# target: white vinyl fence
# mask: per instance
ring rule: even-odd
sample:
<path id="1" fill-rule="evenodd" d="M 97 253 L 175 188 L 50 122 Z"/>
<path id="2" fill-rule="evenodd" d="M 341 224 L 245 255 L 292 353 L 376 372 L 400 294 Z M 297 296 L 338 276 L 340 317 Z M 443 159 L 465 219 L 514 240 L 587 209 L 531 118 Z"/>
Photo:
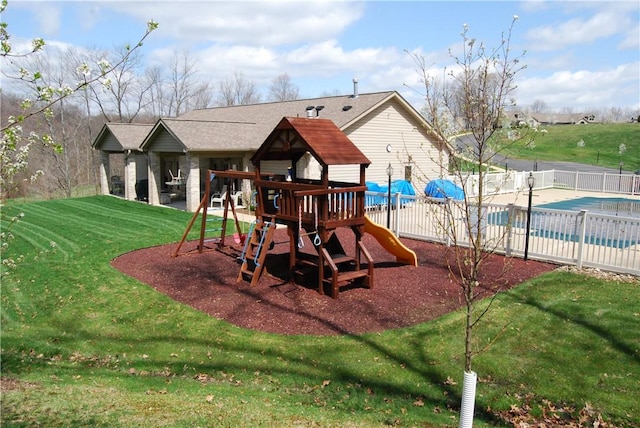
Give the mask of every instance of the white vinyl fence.
<path id="1" fill-rule="evenodd" d="M 527 178 L 531 173 L 535 180 L 534 189 L 542 189 L 555 188 L 628 195 L 640 195 L 640 175 L 624 173 L 622 174 L 596 173 L 572 171 L 547 170 L 549 171 L 532 171 L 528 172 L 518 171 L 511 171 L 499 173 L 484 174 L 484 195 L 513 193 L 527 189 Z M 479 187 L 478 175 L 469 175 L 462 178 L 455 176 L 445 177 L 461 186 L 461 180 L 466 182 L 464 186 L 470 196 L 477 196 Z"/>
<path id="2" fill-rule="evenodd" d="M 587 211 L 566 211 L 532 207 L 529 228 L 528 258 L 574 265 L 581 267 L 594 267 L 622 273 L 640 274 L 640 218 L 622 217 L 611 215 L 592 214 Z M 391 210 L 389 227 L 397 236 L 443 243 L 447 245 L 469 245 L 469 239 L 464 205 L 447 199 L 437 199 L 396 194 L 392 196 Z M 520 257 L 524 255 L 525 250 L 527 223 L 527 208 L 513 205 L 487 204 L 481 217 L 481 228 L 486 246 L 492 251 L 510 256 Z M 367 215 L 376 223 L 387 226 L 387 193 L 367 192 Z M 533 173 L 543 186 L 547 179 L 555 181 L 554 175 L 547 171 Z M 589 182 L 592 177 L 588 175 L 573 175 L 580 183 Z M 519 185 L 517 176 L 513 175 L 513 185 Z M 600 184 L 613 181 L 604 176 Z"/>

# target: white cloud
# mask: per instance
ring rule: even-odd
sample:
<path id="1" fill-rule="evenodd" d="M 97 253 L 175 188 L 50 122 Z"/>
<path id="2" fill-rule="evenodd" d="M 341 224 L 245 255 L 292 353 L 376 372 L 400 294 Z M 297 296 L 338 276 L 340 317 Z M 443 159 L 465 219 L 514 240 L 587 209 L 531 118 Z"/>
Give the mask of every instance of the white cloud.
<path id="1" fill-rule="evenodd" d="M 61 6 L 51 2 L 41 2 L 33 3 L 27 2 L 29 3 L 19 3 L 15 6 L 26 8 L 32 12 L 38 24 L 38 29 L 39 37 L 45 37 L 55 35 L 57 34 L 61 26 L 62 18 L 62 13 Z M 14 4 L 10 4 L 13 8 Z"/>
<path id="2" fill-rule="evenodd" d="M 150 7 L 150 2 L 114 2 L 109 5 L 113 9 L 133 15 L 145 20 L 152 19 L 160 23 L 159 33 L 189 43 L 201 43 L 206 42 L 248 44 L 268 46 L 314 42 L 338 36 L 347 26 L 362 17 L 364 5 L 358 2 L 330 2 L 314 1 L 304 2 L 226 1 L 200 2 L 188 1 L 186 2 L 159 2 Z"/>
<path id="3" fill-rule="evenodd" d="M 316 96 L 335 87 L 351 91 L 351 77 L 360 77 L 360 92 L 398 90 L 411 102 L 422 103 L 416 91 L 422 89 L 416 65 L 404 48 L 423 55 L 430 73 L 442 76 L 442 67 L 454 67 L 449 51 L 460 56 L 462 42 L 456 30 L 439 31 L 427 39 L 421 48 L 418 34 L 402 27 L 387 26 L 383 37 L 369 38 L 367 34 L 380 34 L 380 20 L 364 14 L 375 9 L 367 3 L 348 1 L 221 1 L 118 0 L 71 2 L 15 0 L 17 5 L 37 14 L 43 29 L 33 26 L 37 35 L 45 37 L 48 44 L 54 44 L 56 39 L 81 46 L 136 40 L 145 21 L 153 19 L 161 25 L 146 41 L 142 51 L 146 65 L 166 66 L 171 63 L 176 52 L 186 52 L 196 62 L 200 77 L 215 84 L 239 71 L 265 91 L 272 78 L 283 72 L 289 73 L 295 83 L 302 82 L 301 95 Z M 514 52 L 529 51 L 523 59 L 528 68 L 517 77 L 519 88 L 517 95 L 518 103 L 525 106 L 538 98 L 557 109 L 578 104 L 630 106 L 639 104 L 637 52 L 640 46 L 640 26 L 636 18 L 640 8 L 635 1 L 583 2 L 526 0 L 516 12 L 522 17 L 517 27 L 538 25 L 526 33 L 515 30 Z M 490 25 L 494 7 L 487 4 L 487 16 L 483 17 Z M 437 22 L 441 28 L 452 28 L 445 22 Z M 455 16 L 455 2 L 450 15 Z"/>
<path id="4" fill-rule="evenodd" d="M 619 44 L 618 48 L 621 49 L 630 49 L 628 50 L 635 49 L 637 52 L 640 48 L 640 25 L 636 22 L 634 26 L 627 32 L 626 36 L 623 41 Z"/>
<path id="5" fill-rule="evenodd" d="M 101 13 L 101 8 L 96 4 L 90 2 L 84 7 L 75 9 L 79 15 L 80 24 L 83 30 L 89 30 L 95 27 L 98 23 L 100 19 Z"/>
<path id="6" fill-rule="evenodd" d="M 336 72 L 351 70 L 357 73 L 367 73 L 376 68 L 387 66 L 395 61 L 400 52 L 394 48 L 360 48 L 348 51 L 345 51 L 336 40 L 328 40 L 323 42 L 310 45 L 306 45 L 288 52 L 284 56 L 285 63 L 296 65 L 306 65 L 320 75 L 330 75 Z"/>
<path id="7" fill-rule="evenodd" d="M 197 53 L 199 59 L 198 63 L 198 67 L 201 71 L 215 80 L 221 80 L 230 76 L 235 72 L 243 72 L 246 76 L 252 80 L 262 80 L 272 78 L 276 76 L 269 72 L 278 62 L 278 56 L 276 52 L 267 48 L 241 45 L 230 46 L 215 45 Z"/>
<path id="8" fill-rule="evenodd" d="M 561 49 L 571 46 L 589 44 L 601 39 L 617 35 L 628 38 L 635 34 L 637 39 L 637 21 L 632 18 L 638 14 L 638 6 L 637 2 L 614 1 L 608 2 L 579 3 L 575 2 L 561 3 L 567 9 L 574 13 L 577 7 L 582 12 L 588 12 L 593 9 L 594 13 L 590 16 L 570 19 L 564 22 L 560 21 L 529 29 L 526 34 L 533 50 L 547 51 Z"/>
<path id="9" fill-rule="evenodd" d="M 527 36 L 534 50 L 552 50 L 559 49 L 573 45 L 590 43 L 600 38 L 611 36 L 617 32 L 617 18 L 615 15 L 604 13 L 606 14 L 597 14 L 588 20 L 574 19 L 567 21 L 559 25 L 549 25 L 532 29 L 528 31 Z"/>
<path id="10" fill-rule="evenodd" d="M 545 102 L 550 108 L 559 109 L 570 106 L 575 111 L 587 109 L 594 105 L 605 106 L 625 107 L 638 105 L 640 90 L 638 79 L 638 73 L 640 69 L 640 62 L 622 65 L 605 71 L 591 71 L 585 70 L 573 71 L 560 71 L 545 77 L 532 77 L 518 80 L 517 102 L 522 106 L 530 105 L 533 101 L 539 99 Z"/>
<path id="11" fill-rule="evenodd" d="M 549 9 L 549 3 L 543 0 L 525 0 L 519 4 L 523 11 L 528 12 L 537 12 Z"/>

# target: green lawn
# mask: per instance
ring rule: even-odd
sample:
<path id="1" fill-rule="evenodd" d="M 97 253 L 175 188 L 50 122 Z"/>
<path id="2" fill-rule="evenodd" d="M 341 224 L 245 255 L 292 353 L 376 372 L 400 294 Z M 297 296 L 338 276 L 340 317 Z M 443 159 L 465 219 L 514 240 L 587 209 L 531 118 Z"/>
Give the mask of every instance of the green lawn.
<path id="1" fill-rule="evenodd" d="M 567 161 L 619 169 L 620 162 L 623 162 L 623 170 L 634 172 L 640 170 L 640 123 L 622 123 L 616 124 L 559 125 L 540 127 L 537 132 L 532 133 L 534 144 L 525 145 L 529 138 L 505 148 L 502 153 L 512 158 L 553 161 Z M 500 142 L 499 148 L 509 144 L 504 139 Z M 625 145 L 626 149 L 621 155 L 620 150 L 621 143 Z M 506 137 L 505 133 L 499 133 L 501 139 Z"/>
<path id="2" fill-rule="evenodd" d="M 453 313 L 429 323 L 382 333 L 340 337 L 284 336 L 241 329 L 176 302 L 110 267 L 109 261 L 123 252 L 179 240 L 192 214 L 103 196 L 2 206 L 2 231 L 6 231 L 10 216 L 25 215 L 10 231 L 16 236 L 2 256 L 21 260 L 16 269 L 3 268 L 1 299 L 2 426 L 46 426 L 181 427 L 206 426 L 241 427 L 308 426 L 365 427 L 400 426 L 456 426 L 462 385 L 463 359 L 463 313 Z M 575 407 L 574 415 L 587 406 L 597 415 L 620 426 L 640 426 L 640 285 L 599 280 L 569 273 L 554 272 L 534 279 L 496 298 L 488 321 L 477 330 L 478 346 L 493 344 L 473 361 L 479 376 L 475 426 L 489 426 L 499 423 L 494 412 L 529 406 L 539 416 L 543 407 Z"/>

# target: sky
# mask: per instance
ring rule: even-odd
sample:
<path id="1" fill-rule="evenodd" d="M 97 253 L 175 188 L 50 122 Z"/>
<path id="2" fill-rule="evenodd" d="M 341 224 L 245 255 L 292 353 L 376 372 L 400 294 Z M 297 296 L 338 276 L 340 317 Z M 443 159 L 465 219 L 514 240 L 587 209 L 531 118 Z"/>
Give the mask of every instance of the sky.
<path id="1" fill-rule="evenodd" d="M 451 55 L 461 52 L 463 26 L 468 26 L 470 36 L 490 47 L 495 47 L 517 16 L 512 37 L 512 55 L 524 55 L 521 60 L 526 67 L 516 75 L 517 88 L 514 97 L 519 107 L 525 108 L 541 100 L 549 110 L 578 112 L 615 107 L 640 110 L 640 1 L 630 1 L 369 1 L 305 0 L 289 1 L 144 1 L 56 1 L 10 0 L 3 17 L 15 49 L 36 37 L 43 37 L 48 45 L 111 49 L 138 41 L 145 31 L 147 21 L 153 20 L 160 25 L 145 42 L 141 52 L 146 66 L 168 66 L 177 52 L 187 52 L 197 62 L 198 76 L 215 84 L 239 72 L 256 84 L 265 99 L 272 79 L 285 72 L 300 91 L 300 98 L 311 98 L 331 94 L 350 94 L 353 90 L 353 79 L 357 78 L 360 93 L 396 90 L 418 109 L 423 105 L 420 78 L 409 52 L 423 56 L 433 75 L 442 75 L 443 68 L 456 69 Z"/>

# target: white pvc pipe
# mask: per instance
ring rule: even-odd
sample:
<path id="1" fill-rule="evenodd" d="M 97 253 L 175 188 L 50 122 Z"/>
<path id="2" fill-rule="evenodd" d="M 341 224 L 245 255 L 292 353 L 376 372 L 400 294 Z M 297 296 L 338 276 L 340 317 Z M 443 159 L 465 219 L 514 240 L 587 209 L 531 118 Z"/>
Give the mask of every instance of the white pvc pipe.
<path id="1" fill-rule="evenodd" d="M 468 372 L 465 371 L 464 376 L 460 417 L 459 428 L 472 428 L 475 402 L 477 375 L 474 371 Z"/>

